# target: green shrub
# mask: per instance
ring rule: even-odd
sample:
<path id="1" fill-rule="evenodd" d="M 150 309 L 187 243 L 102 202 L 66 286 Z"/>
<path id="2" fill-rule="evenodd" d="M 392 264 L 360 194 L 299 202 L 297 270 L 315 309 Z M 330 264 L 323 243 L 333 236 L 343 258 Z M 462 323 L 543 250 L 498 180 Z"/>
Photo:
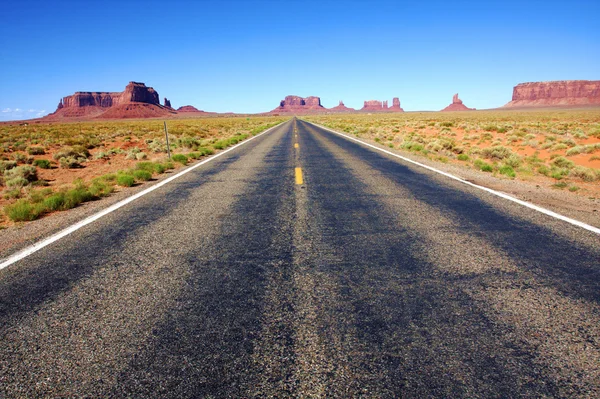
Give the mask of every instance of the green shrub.
<path id="1" fill-rule="evenodd" d="M 117 177 L 117 184 L 120 186 L 125 187 L 129 187 L 133 186 L 135 182 L 135 178 L 131 175 L 127 174 L 118 174 Z"/>
<path id="2" fill-rule="evenodd" d="M 516 174 L 514 170 L 511 166 L 507 165 L 505 165 L 499 168 L 499 173 L 507 176 L 513 178 L 517 175 Z"/>
<path id="3" fill-rule="evenodd" d="M 20 198 L 22 193 L 20 188 L 14 188 L 16 189 L 8 190 L 4 191 L 3 196 L 4 199 L 16 199 Z"/>
<path id="4" fill-rule="evenodd" d="M 23 165 L 4 171 L 4 176 L 6 180 L 13 179 L 19 177 L 24 179 L 28 182 L 36 181 L 38 179 L 37 175 L 37 171 L 36 167 L 29 165 Z"/>
<path id="5" fill-rule="evenodd" d="M 35 203 L 39 203 L 43 202 L 43 200 L 51 194 L 52 194 L 52 189 L 48 188 L 42 188 L 44 189 L 30 190 L 28 196 L 30 201 L 35 204 Z"/>
<path id="6" fill-rule="evenodd" d="M 559 156 L 554 159 L 552 163 L 554 165 L 561 168 L 566 168 L 570 169 L 574 167 L 575 166 L 574 162 L 566 159 L 567 158 L 561 157 Z"/>
<path id="7" fill-rule="evenodd" d="M 212 149 L 204 147 L 202 147 L 198 149 L 198 151 L 201 155 L 206 156 L 214 154 L 214 152 Z"/>
<path id="8" fill-rule="evenodd" d="M 493 170 L 493 166 L 487 163 L 480 159 L 477 159 L 474 163 L 475 166 L 480 170 L 486 172 L 492 172 Z"/>
<path id="9" fill-rule="evenodd" d="M 27 152 L 31 155 L 44 155 L 45 153 L 45 149 L 42 147 L 29 147 L 27 150 Z"/>
<path id="10" fill-rule="evenodd" d="M 75 207 L 82 203 L 93 199 L 92 195 L 86 188 L 82 187 L 77 187 L 67 191 L 65 193 L 64 201 L 62 209 L 67 210 Z"/>
<path id="11" fill-rule="evenodd" d="M 4 173 L 5 171 L 16 167 L 18 162 L 14 161 L 2 160 L 4 161 L 0 161 L 0 172 Z"/>
<path id="12" fill-rule="evenodd" d="M 578 191 L 579 189 L 579 187 L 574 185 L 570 187 L 569 186 L 569 191 L 572 192 Z"/>
<path id="13" fill-rule="evenodd" d="M 545 165 L 541 165 L 537 170 L 537 172 L 545 176 L 549 176 L 551 172 L 549 168 Z"/>
<path id="14" fill-rule="evenodd" d="M 581 146 L 576 146 L 566 151 L 566 156 L 572 156 L 577 155 L 584 151 L 584 148 Z"/>
<path id="15" fill-rule="evenodd" d="M 61 168 L 66 169 L 71 169 L 78 168 L 82 167 L 81 163 L 80 163 L 83 158 L 76 158 L 69 156 L 67 157 L 63 157 L 59 159 L 59 164 Z"/>
<path id="16" fill-rule="evenodd" d="M 482 150 L 482 155 L 486 158 L 494 159 L 503 160 L 510 157 L 510 156 L 515 155 L 509 148 L 501 146 L 493 146 L 495 147 L 486 148 Z"/>
<path id="17" fill-rule="evenodd" d="M 596 180 L 600 179 L 600 171 L 596 171 L 592 169 L 581 166 L 577 166 L 569 171 L 569 175 L 583 180 L 588 182 L 592 182 Z"/>
<path id="18" fill-rule="evenodd" d="M 134 170 L 131 172 L 135 179 L 135 180 L 140 181 L 147 181 L 151 179 L 152 177 L 152 173 L 146 170 L 145 170 L 139 169 L 141 170 Z"/>
<path id="19" fill-rule="evenodd" d="M 560 180 L 568 175 L 569 175 L 569 169 L 565 168 L 561 168 L 554 166 L 551 168 L 550 175 L 551 177 L 557 180 Z"/>
<path id="20" fill-rule="evenodd" d="M 569 185 L 565 182 L 558 182 L 554 184 L 553 183 L 552 187 L 560 189 L 566 188 Z"/>
<path id="21" fill-rule="evenodd" d="M 107 181 L 98 177 L 97 179 L 94 179 L 88 189 L 91 195 L 96 198 L 100 198 L 108 195 L 114 191 L 114 188 L 112 184 L 107 183 Z"/>
<path id="22" fill-rule="evenodd" d="M 469 156 L 465 154 L 462 154 L 458 155 L 457 159 L 461 161 L 467 161 L 469 160 Z"/>
<path id="23" fill-rule="evenodd" d="M 31 221 L 39 217 L 45 208 L 31 204 L 27 199 L 19 199 L 16 203 L 4 206 L 4 212 L 9 219 L 15 222 Z"/>
<path id="24" fill-rule="evenodd" d="M 22 162 L 22 163 L 26 162 L 27 158 L 24 154 L 20 153 L 15 153 L 10 157 L 16 162 Z"/>
<path id="25" fill-rule="evenodd" d="M 172 160 L 176 162 L 180 163 L 183 165 L 187 165 L 188 159 L 188 157 L 183 154 L 175 154 L 172 156 Z"/>
<path id="26" fill-rule="evenodd" d="M 10 188 L 19 189 L 29 184 L 29 181 L 19 176 L 13 178 L 5 180 L 5 185 Z"/>
<path id="27" fill-rule="evenodd" d="M 147 154 L 143 152 L 140 152 L 135 155 L 136 160 L 142 160 L 147 159 Z"/>
<path id="28" fill-rule="evenodd" d="M 159 163 L 153 162 L 140 162 L 136 164 L 135 169 L 138 170 L 143 170 L 147 171 L 151 173 L 155 173 L 160 174 L 164 173 L 165 169 L 166 169 L 164 165 Z"/>
<path id="29" fill-rule="evenodd" d="M 54 154 L 53 158 L 58 161 L 62 158 L 66 158 L 71 157 L 76 159 L 79 158 L 83 158 L 87 159 L 90 155 L 90 152 L 84 146 L 76 145 L 72 147 L 66 147 L 58 151 Z"/>
<path id="30" fill-rule="evenodd" d="M 49 211 L 57 211 L 63 208 L 63 206 L 65 202 L 65 194 L 64 192 L 60 192 L 49 196 L 43 200 L 43 204 L 45 208 Z"/>
<path id="31" fill-rule="evenodd" d="M 50 169 L 51 167 L 51 162 L 47 160 L 43 159 L 37 159 L 33 161 L 33 165 L 42 169 Z"/>

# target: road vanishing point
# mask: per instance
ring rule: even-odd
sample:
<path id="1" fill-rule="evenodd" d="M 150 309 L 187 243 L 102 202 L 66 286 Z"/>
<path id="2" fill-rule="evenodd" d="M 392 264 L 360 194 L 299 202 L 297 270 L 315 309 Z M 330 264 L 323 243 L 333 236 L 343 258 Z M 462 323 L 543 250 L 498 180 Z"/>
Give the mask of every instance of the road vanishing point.
<path id="1" fill-rule="evenodd" d="M 600 397 L 600 240 L 597 234 L 377 150 L 310 123 L 294 118 L 54 241 L 0 270 L 0 398 L 130 397 L 135 398 L 421 398 Z"/>

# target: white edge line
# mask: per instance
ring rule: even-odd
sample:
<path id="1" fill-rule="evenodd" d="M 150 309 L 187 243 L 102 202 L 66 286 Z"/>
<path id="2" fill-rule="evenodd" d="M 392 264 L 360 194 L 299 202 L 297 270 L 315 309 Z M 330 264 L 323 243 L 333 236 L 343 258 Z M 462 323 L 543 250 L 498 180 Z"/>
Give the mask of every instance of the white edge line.
<path id="1" fill-rule="evenodd" d="M 497 196 L 516 203 L 544 214 L 566 222 L 597 234 L 600 234 L 600 228 L 595 227 L 574 219 L 570 218 L 547 209 L 522 200 L 516 198 L 504 193 L 482 186 L 478 185 L 446 172 L 434 168 L 397 154 L 368 143 L 318 124 L 305 121 L 306 122 L 312 124 L 330 132 L 344 137 L 351 140 L 362 144 L 374 149 L 392 156 L 442 175 L 470 186 L 487 192 Z"/>
<path id="2" fill-rule="evenodd" d="M 0 261 L 0 270 L 5 268 L 55 242 L 85 226 L 118 209 L 153 191 L 184 175 L 197 168 L 259 137 L 289 121 L 285 121 L 268 129 L 263 132 L 229 148 L 203 161 L 193 165 L 178 173 L 138 193 L 124 199 L 95 214 L 92 215 L 54 234 L 19 251 Z"/>

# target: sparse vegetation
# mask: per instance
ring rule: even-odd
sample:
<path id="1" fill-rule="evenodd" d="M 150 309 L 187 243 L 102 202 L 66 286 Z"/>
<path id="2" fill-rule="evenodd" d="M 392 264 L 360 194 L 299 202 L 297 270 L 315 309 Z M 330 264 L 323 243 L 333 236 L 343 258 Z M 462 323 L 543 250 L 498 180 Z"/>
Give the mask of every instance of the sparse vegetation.
<path id="1" fill-rule="evenodd" d="M 110 122 L 101 121 L 78 123 L 19 125 L 0 125 L 0 184 L 3 188 L 0 204 L 6 217 L 4 221 L 0 221 L 0 228 L 6 227 L 6 219 L 17 222 L 34 220 L 47 213 L 69 209 L 87 201 L 107 196 L 118 187 L 128 187 L 151 179 L 176 167 L 213 154 L 217 150 L 226 148 L 281 122 L 288 118 L 279 117 L 216 118 L 174 120 L 169 122 L 169 139 L 173 161 L 165 161 L 167 149 L 162 122 L 151 120 L 131 121 L 127 120 Z M 85 169 L 86 181 L 76 180 L 74 170 Z M 36 187 L 49 185 L 40 190 Z M 107 168 L 112 172 L 106 173 Z"/>
<path id="2" fill-rule="evenodd" d="M 478 170 L 508 177 L 512 179 L 548 179 L 548 186 L 559 180 L 568 184 L 577 183 L 577 193 L 592 189 L 584 183 L 595 183 L 600 179 L 598 175 L 600 154 L 600 114 L 593 110 L 567 110 L 558 112 L 539 111 L 479 111 L 458 116 L 452 113 L 415 113 L 367 115 L 363 114 L 337 115 L 317 115 L 304 117 L 310 121 L 369 140 L 384 143 L 394 143 L 393 148 L 414 153 L 439 162 L 451 162 L 468 165 Z"/>

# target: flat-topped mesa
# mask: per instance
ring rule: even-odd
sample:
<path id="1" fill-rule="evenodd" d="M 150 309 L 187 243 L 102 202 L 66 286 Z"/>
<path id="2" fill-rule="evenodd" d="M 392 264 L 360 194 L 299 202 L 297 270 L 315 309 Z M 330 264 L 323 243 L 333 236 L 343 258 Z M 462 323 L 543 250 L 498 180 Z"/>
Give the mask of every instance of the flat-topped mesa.
<path id="1" fill-rule="evenodd" d="M 270 112 L 287 112 L 320 111 L 324 111 L 325 109 L 321 104 L 320 97 L 310 96 L 305 98 L 293 95 L 289 95 L 285 97 L 285 99 L 280 101 L 279 107 Z"/>
<path id="2" fill-rule="evenodd" d="M 454 111 L 468 111 L 475 110 L 475 108 L 469 108 L 464 105 L 462 101 L 462 100 L 459 99 L 458 94 L 455 94 L 452 99 L 452 103 L 441 111 L 443 112 Z"/>
<path id="3" fill-rule="evenodd" d="M 589 80 L 571 80 L 569 81 L 557 81 L 535 82 L 521 83 L 513 88 L 513 93 L 512 100 L 503 107 L 536 107 L 559 106 L 600 106 L 600 80 L 591 81 Z"/>
<path id="4" fill-rule="evenodd" d="M 385 101 L 371 100 L 364 101 L 364 105 L 361 111 L 374 112 L 401 112 L 405 111 L 400 107 L 400 102 L 399 98 L 394 98 L 392 107 L 388 107 L 388 102 L 386 99 Z"/>
<path id="5" fill-rule="evenodd" d="M 170 105 L 170 101 L 165 98 L 165 106 L 161 105 L 159 95 L 152 87 L 148 87 L 143 83 L 131 81 L 125 88 L 124 92 L 77 92 L 72 95 L 64 97 L 60 100 L 56 112 L 47 116 L 51 119 L 64 118 L 127 118 L 134 117 L 139 118 L 160 116 L 174 114 L 175 112 Z"/>
<path id="6" fill-rule="evenodd" d="M 159 96 L 157 92 L 151 87 L 146 87 L 144 83 L 134 82 L 130 82 L 123 92 L 77 92 L 72 95 L 64 97 L 59 103 L 58 108 L 59 110 L 64 108 L 93 107 L 108 108 L 129 103 L 144 103 L 160 105 Z"/>

